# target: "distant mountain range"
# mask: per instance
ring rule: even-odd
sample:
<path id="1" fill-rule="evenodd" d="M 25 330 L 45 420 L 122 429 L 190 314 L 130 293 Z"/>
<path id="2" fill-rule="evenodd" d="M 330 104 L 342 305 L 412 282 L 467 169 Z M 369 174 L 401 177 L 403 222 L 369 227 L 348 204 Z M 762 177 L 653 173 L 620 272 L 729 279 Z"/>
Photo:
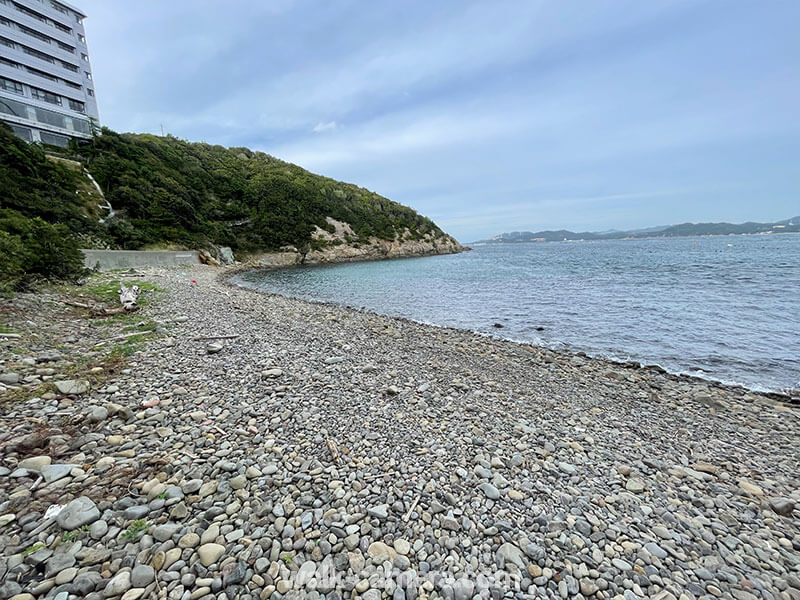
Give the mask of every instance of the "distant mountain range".
<path id="1" fill-rule="evenodd" d="M 675 225 L 623 231 L 612 230 L 601 232 L 574 232 L 566 230 L 550 230 L 534 232 L 529 231 L 504 233 L 491 238 L 477 241 L 472 244 L 499 244 L 532 242 L 619 239 L 662 237 L 677 237 L 742 234 L 770 234 L 800 232 L 800 215 L 786 220 L 770 223 L 745 222 L 740 224 L 722 223 L 684 223 Z"/>

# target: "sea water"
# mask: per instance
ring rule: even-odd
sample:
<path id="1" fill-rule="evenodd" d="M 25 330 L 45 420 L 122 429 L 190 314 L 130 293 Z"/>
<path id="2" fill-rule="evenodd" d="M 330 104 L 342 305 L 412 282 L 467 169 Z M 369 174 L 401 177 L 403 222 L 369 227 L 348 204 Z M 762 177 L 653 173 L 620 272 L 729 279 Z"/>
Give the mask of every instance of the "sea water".
<path id="1" fill-rule="evenodd" d="M 297 298 L 331 302 L 423 322 L 466 329 L 515 340 L 617 360 L 659 365 L 668 370 L 770 391 L 800 388 L 800 234 L 534 243 L 480 246 L 462 254 L 397 260 L 247 272 L 237 275 L 236 284 Z"/>

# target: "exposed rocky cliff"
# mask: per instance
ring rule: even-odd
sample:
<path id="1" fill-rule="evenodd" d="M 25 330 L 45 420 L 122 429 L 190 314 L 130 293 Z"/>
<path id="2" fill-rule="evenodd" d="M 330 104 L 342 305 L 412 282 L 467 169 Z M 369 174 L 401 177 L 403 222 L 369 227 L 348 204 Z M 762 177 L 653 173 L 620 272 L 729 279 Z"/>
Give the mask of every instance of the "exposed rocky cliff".
<path id="1" fill-rule="evenodd" d="M 287 247 L 281 252 L 260 253 L 249 257 L 247 261 L 259 266 L 282 267 L 303 264 L 309 265 L 331 263 L 360 261 L 460 253 L 468 249 L 446 233 L 438 235 L 429 232 L 422 236 L 414 236 L 407 230 L 392 240 L 388 240 L 371 237 L 367 243 L 356 242 L 356 236 L 349 224 L 327 217 L 327 222 L 334 228 L 333 233 L 318 227 L 312 235 L 318 248 L 304 252 L 294 247 Z"/>

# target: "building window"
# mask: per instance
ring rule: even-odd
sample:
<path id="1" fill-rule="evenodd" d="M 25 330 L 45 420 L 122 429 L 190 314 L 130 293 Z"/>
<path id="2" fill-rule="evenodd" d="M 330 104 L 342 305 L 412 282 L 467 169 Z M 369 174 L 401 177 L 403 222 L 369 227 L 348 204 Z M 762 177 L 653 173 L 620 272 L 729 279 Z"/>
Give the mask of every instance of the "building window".
<path id="1" fill-rule="evenodd" d="M 24 95 L 24 89 L 22 84 L 18 82 L 2 77 L 0 77 L 0 89 L 21 95 Z"/>
<path id="2" fill-rule="evenodd" d="M 0 64 L 3 64 L 9 67 L 19 69 L 20 65 L 19 64 L 4 57 L 0 56 Z"/>
<path id="3" fill-rule="evenodd" d="M 76 73 L 79 71 L 79 67 L 70 63 L 63 61 L 61 61 L 62 66 L 66 69 L 72 72 Z"/>
<path id="4" fill-rule="evenodd" d="M 69 12 L 65 7 L 60 4 L 56 2 L 50 2 L 51 7 L 59 12 L 63 13 L 64 14 L 69 14 Z"/>
<path id="5" fill-rule="evenodd" d="M 85 106 L 83 102 L 78 101 L 71 99 L 69 99 L 69 107 L 73 110 L 74 110 L 78 112 L 85 113 Z"/>
<path id="6" fill-rule="evenodd" d="M 13 132 L 19 137 L 28 142 L 32 142 L 32 132 L 30 128 L 22 127 L 14 124 L 10 124 Z"/>
<path id="7" fill-rule="evenodd" d="M 89 58 L 87 54 L 83 53 L 81 55 L 82 60 L 86 61 L 87 63 L 89 60 Z"/>
<path id="8" fill-rule="evenodd" d="M 71 118 L 63 114 L 39 107 L 34 106 L 8 98 L 0 98 L 0 113 L 4 113 L 12 115 L 32 121 L 46 124 L 66 130 L 70 130 L 89 135 L 92 132 L 90 122 L 86 119 L 75 117 Z"/>
<path id="9" fill-rule="evenodd" d="M 16 9 L 21 12 L 46 24 L 48 19 L 39 13 L 28 8 L 22 5 L 15 3 L 13 3 Z"/>
<path id="10" fill-rule="evenodd" d="M 74 54 L 75 53 L 75 49 L 74 47 L 64 43 L 57 41 L 58 46 L 63 50 L 70 53 Z"/>
<path id="11" fill-rule="evenodd" d="M 0 113 L 8 114 L 23 118 L 30 118 L 27 110 L 27 106 L 21 102 L 6 98 L 0 98 Z"/>
<path id="12" fill-rule="evenodd" d="M 34 99 L 41 100 L 53 104 L 61 106 L 62 104 L 62 100 L 61 96 L 36 88 L 31 88 L 31 94 Z"/>
<path id="13" fill-rule="evenodd" d="M 92 76 L 90 72 L 85 72 L 85 75 L 87 79 L 92 80 Z"/>
<path id="14" fill-rule="evenodd" d="M 55 63 L 55 59 L 47 54 L 31 48 L 23 46 L 23 52 L 29 55 L 37 58 L 46 62 L 53 64 Z"/>
<path id="15" fill-rule="evenodd" d="M 4 45 L 11 48 L 15 48 L 15 43 L 12 41 L 2 37 L 0 37 L 0 44 Z"/>
<path id="16" fill-rule="evenodd" d="M 72 34 L 72 28 L 69 27 L 62 24 L 58 22 L 54 21 L 53 23 L 55 27 L 63 32 L 68 34 Z"/>
<path id="17" fill-rule="evenodd" d="M 32 74 L 55 82 L 59 82 L 59 78 L 52 75 L 43 71 L 30 67 L 24 67 L 28 72 Z"/>
<path id="18" fill-rule="evenodd" d="M 65 136 L 50 133 L 43 131 L 39 131 L 40 138 L 42 143 L 62 147 L 67 147 L 69 143 L 69 138 Z"/>
<path id="19" fill-rule="evenodd" d="M 86 42 L 86 38 L 82 34 L 78 34 L 77 36 L 80 42 L 85 44 Z"/>
<path id="20" fill-rule="evenodd" d="M 92 97 L 94 96 L 94 92 L 93 89 L 91 89 L 87 88 L 87 92 L 90 97 Z"/>
<path id="21" fill-rule="evenodd" d="M 35 30 L 20 24 L 16 24 L 19 30 L 29 35 L 38 39 L 43 42 L 50 44 L 51 42 L 51 38 Z"/>
<path id="22" fill-rule="evenodd" d="M 61 83 L 74 89 L 81 90 L 83 85 L 55 76 L 50 73 L 24 65 L 19 64 L 4 57 L 0 56 L 0 64 L 13 68 L 27 71 L 27 72 L 54 82 Z M 78 71 L 76 67 L 74 71 Z"/>

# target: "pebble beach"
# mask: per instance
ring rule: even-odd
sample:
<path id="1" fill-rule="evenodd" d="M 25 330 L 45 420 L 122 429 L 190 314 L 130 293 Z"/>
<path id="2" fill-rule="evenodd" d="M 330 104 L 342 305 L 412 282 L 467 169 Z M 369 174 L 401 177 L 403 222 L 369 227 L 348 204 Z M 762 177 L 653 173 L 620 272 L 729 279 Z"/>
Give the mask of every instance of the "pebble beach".
<path id="1" fill-rule="evenodd" d="M 196 267 L 183 272 L 155 269 L 138 275 L 160 288 L 136 317 L 151 325 L 125 357 L 112 364 L 99 358 L 128 334 L 63 303 L 57 291 L 19 296 L 0 305 L 1 321 L 18 336 L 0 339 L 0 600 L 143 598 L 180 600 L 273 599 L 455 600 L 515 598 L 800 599 L 800 406 L 777 397 L 631 365 L 623 365 L 325 304 L 313 303 L 232 287 L 220 268 Z"/>

